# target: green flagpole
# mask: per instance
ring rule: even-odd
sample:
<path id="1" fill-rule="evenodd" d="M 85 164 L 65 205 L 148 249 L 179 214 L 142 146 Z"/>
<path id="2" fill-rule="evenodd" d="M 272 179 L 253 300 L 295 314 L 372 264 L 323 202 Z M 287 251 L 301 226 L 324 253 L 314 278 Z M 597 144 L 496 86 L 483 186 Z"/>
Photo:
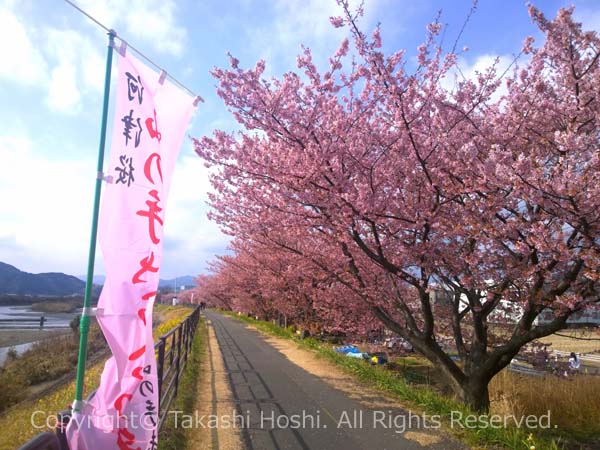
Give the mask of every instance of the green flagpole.
<path id="1" fill-rule="evenodd" d="M 92 290 L 97 234 L 101 188 L 103 179 L 103 166 L 107 124 L 108 109 L 110 88 L 113 46 L 116 33 L 111 29 L 108 34 L 109 38 L 105 76 L 103 108 L 100 139 L 97 166 L 97 177 L 96 181 L 91 234 L 88 260 L 88 264 L 85 293 L 84 298 L 83 311 L 80 322 L 80 339 L 75 394 L 75 401 L 73 405 L 73 412 L 81 411 L 84 382 L 85 368 L 87 356 L 87 343 L 90 325 L 91 309 L 89 305 Z"/>

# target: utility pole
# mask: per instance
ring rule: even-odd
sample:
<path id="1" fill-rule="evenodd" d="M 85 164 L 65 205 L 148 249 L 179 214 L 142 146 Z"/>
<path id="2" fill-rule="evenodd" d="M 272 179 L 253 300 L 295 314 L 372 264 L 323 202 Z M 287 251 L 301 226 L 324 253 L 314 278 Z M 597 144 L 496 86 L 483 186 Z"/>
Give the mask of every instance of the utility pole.
<path id="1" fill-rule="evenodd" d="M 174 295 L 172 303 L 174 307 L 177 303 L 177 275 L 175 278 Z"/>

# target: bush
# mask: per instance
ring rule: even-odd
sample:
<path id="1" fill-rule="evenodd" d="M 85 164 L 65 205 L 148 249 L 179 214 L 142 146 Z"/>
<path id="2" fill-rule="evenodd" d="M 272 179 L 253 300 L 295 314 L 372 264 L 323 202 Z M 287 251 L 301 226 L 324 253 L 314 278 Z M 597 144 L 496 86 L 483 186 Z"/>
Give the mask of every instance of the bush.
<path id="1" fill-rule="evenodd" d="M 0 411 L 2 411 L 9 406 L 18 402 L 24 397 L 25 385 L 22 378 L 13 372 L 12 371 L 2 370 L 0 373 Z"/>
<path id="2" fill-rule="evenodd" d="M 17 350 L 13 347 L 12 347 L 7 351 L 6 360 L 8 362 L 16 360 L 18 358 L 18 354 Z"/>
<path id="3" fill-rule="evenodd" d="M 69 325 L 72 330 L 74 334 L 78 335 L 79 333 L 79 331 L 81 316 L 77 315 L 70 321 Z"/>

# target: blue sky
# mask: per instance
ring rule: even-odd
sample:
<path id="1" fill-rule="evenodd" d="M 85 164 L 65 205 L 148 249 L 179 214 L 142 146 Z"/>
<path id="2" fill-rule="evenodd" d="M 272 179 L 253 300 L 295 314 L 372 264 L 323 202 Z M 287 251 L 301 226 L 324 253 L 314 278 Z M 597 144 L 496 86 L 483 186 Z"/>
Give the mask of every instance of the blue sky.
<path id="1" fill-rule="evenodd" d="M 86 273 L 106 48 L 106 33 L 62 0 L 0 0 L 0 46 L 3 61 L 0 65 L 0 209 L 0 260 L 30 272 L 59 271 L 77 275 Z M 195 114 L 188 134 L 195 136 L 210 134 L 214 128 L 232 130 L 237 127 L 215 92 L 215 83 L 208 71 L 215 66 L 226 67 L 228 50 L 240 60 L 242 67 L 251 67 L 260 57 L 267 61 L 267 74 L 277 76 L 294 68 L 301 43 L 313 49 L 316 61 L 322 63 L 336 50 L 346 31 L 330 27 L 328 17 L 340 14 L 334 0 L 80 0 L 74 1 L 207 100 Z M 186 138 L 176 167 L 165 223 L 164 255 L 161 278 L 205 272 L 207 262 L 216 254 L 224 253 L 228 240 L 206 217 L 208 184 L 207 173 Z M 529 19 L 524 0 L 481 0 L 458 45 L 470 48 L 460 59 L 461 70 L 467 77 L 490 64 L 498 56 L 502 65 L 510 61 L 528 34 L 541 39 Z M 472 4 L 465 0 L 366 0 L 362 28 L 369 31 L 380 21 L 385 50 L 405 48 L 411 59 L 424 37 L 425 26 L 442 10 L 442 22 L 448 24 L 446 44 L 451 47 Z M 552 17 L 561 6 L 576 5 L 576 16 L 587 29 L 600 29 L 600 0 L 543 0 L 533 3 Z M 102 261 L 98 258 L 96 273 L 103 273 Z"/>

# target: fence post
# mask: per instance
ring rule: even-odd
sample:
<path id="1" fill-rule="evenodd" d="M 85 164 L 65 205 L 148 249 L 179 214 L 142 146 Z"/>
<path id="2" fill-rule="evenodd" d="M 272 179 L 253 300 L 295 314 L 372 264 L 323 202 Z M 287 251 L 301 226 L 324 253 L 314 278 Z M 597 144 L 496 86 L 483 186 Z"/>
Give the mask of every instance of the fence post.
<path id="1" fill-rule="evenodd" d="M 160 337 L 159 339 L 157 361 L 157 370 L 158 388 L 159 410 L 160 411 L 161 398 L 162 394 L 162 390 L 164 367 L 164 362 L 165 348 L 166 342 L 164 337 Z"/>
<path id="2" fill-rule="evenodd" d="M 187 319 L 186 320 L 183 324 L 183 344 L 182 342 L 183 350 L 183 357 L 184 363 L 187 363 L 187 359 L 189 346 L 189 323 Z"/>
<path id="3" fill-rule="evenodd" d="M 171 366 L 173 365 L 174 359 L 174 350 L 176 349 L 175 344 L 176 343 L 175 340 L 176 335 L 174 332 L 171 336 L 171 345 L 169 355 L 170 353 L 169 360 L 170 358 L 169 365 Z"/>
<path id="4" fill-rule="evenodd" d="M 180 375 L 181 361 L 181 347 L 182 331 L 182 327 L 178 327 L 177 332 L 177 349 L 176 368 L 174 376 L 175 376 L 175 381 L 174 396 L 177 396 L 178 391 L 178 387 Z"/>
<path id="5" fill-rule="evenodd" d="M 186 332 L 187 338 L 186 345 L 187 343 L 186 354 L 186 362 L 192 347 L 193 336 L 192 329 L 192 321 L 188 319 L 186 326 Z"/>

